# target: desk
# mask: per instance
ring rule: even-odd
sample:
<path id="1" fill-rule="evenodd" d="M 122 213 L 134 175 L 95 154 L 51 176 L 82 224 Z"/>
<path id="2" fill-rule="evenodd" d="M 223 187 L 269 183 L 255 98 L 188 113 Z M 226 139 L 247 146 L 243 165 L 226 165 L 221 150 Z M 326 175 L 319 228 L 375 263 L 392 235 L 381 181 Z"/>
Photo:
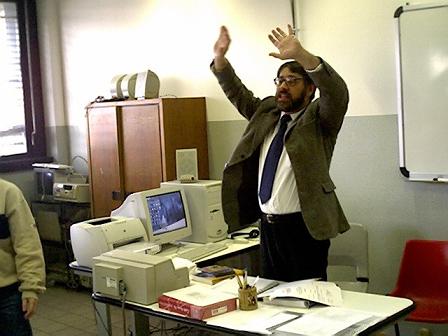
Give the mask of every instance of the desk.
<path id="1" fill-rule="evenodd" d="M 266 319 L 280 312 L 287 310 L 307 314 L 323 307 L 314 307 L 309 309 L 277 307 L 277 306 L 259 304 L 259 309 L 252 311 L 245 311 L 237 310 L 211 318 L 206 321 L 200 321 L 174 314 L 164 310 L 158 309 L 158 303 L 146 306 L 129 302 L 125 302 L 125 308 L 134 312 L 136 319 L 142 319 L 148 316 L 156 317 L 181 323 L 187 325 L 218 332 L 233 335 L 259 335 L 259 334 L 242 330 L 238 330 L 241 326 L 242 321 L 246 322 L 256 319 Z M 343 299 L 344 303 L 343 308 L 359 310 L 363 312 L 382 317 L 383 319 L 358 334 L 362 336 L 369 335 L 384 328 L 403 318 L 414 309 L 414 303 L 409 299 L 358 292 L 342 291 Z M 110 305 L 121 306 L 121 302 L 117 299 L 113 299 L 94 293 L 92 297 L 95 302 L 104 304 L 106 306 Z M 146 325 L 146 328 L 136 329 L 136 336 L 148 335 L 150 329 Z M 107 331 L 98 321 L 98 335 L 108 335 Z M 293 336 L 289 333 L 274 331 L 273 335 L 278 336 Z M 98 317 L 103 321 L 107 317 L 103 315 L 101 310 L 97 310 Z"/>
<path id="2" fill-rule="evenodd" d="M 261 304 L 256 311 L 243 311 L 237 310 L 211 318 L 206 321 L 200 321 L 178 315 L 158 308 L 157 303 L 148 306 L 126 301 L 124 307 L 135 315 L 131 327 L 134 331 L 134 335 L 143 336 L 149 333 L 148 317 L 156 317 L 211 331 L 234 335 L 259 335 L 255 333 L 241 330 L 241 323 L 256 319 L 266 319 L 275 314 L 287 310 L 302 313 L 309 313 L 322 307 L 314 307 L 310 309 L 289 308 Z M 366 313 L 384 318 L 359 334 L 360 335 L 369 335 L 403 318 L 415 308 L 412 301 L 407 299 L 357 292 L 343 291 L 344 308 L 359 310 Z M 95 303 L 97 318 L 98 336 L 110 335 L 109 330 L 111 330 L 109 315 L 109 305 L 122 306 L 120 300 L 107 297 L 95 292 L 92 296 Z M 259 242 L 255 240 L 245 244 L 235 243 L 231 240 L 227 240 L 228 248 L 215 254 L 199 260 L 198 264 L 203 265 L 215 263 L 232 255 L 238 255 L 258 248 Z M 291 335 L 280 331 L 274 331 L 276 336 Z"/>
<path id="3" fill-rule="evenodd" d="M 227 244 L 227 249 L 221 251 L 196 261 L 196 264 L 200 267 L 217 263 L 230 257 L 243 255 L 259 249 L 259 238 L 255 239 L 248 239 L 248 243 L 238 243 L 231 239 L 227 239 L 223 241 Z M 109 307 L 108 303 L 115 304 L 111 302 L 103 302 L 100 300 L 95 300 L 95 307 L 97 318 L 98 335 L 103 336 L 112 334 L 107 330 L 111 330 Z M 133 325 L 132 327 L 135 331 L 134 335 L 146 335 L 149 330 L 148 319 L 144 314 L 140 314 L 137 310 L 131 309 L 134 313 Z M 91 276 L 92 271 L 90 268 L 79 266 L 76 262 L 72 262 L 68 265 L 73 271 L 77 275 Z M 170 250 L 166 250 L 157 255 L 173 257 L 175 249 Z M 191 243 L 192 247 L 198 245 Z M 117 300 L 119 306 L 122 304 Z"/>

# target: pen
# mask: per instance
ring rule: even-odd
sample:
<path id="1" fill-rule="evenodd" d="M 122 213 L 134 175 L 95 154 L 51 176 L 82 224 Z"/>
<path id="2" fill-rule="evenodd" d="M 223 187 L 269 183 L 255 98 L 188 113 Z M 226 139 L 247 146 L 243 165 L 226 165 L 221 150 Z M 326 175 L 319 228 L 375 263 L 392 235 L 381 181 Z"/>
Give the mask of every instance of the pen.
<path id="1" fill-rule="evenodd" d="M 238 282 L 240 288 L 242 289 L 243 287 L 243 285 L 240 278 L 238 273 L 236 272 L 235 271 L 236 278 Z"/>
<path id="2" fill-rule="evenodd" d="M 255 286 L 259 279 L 259 276 L 257 276 L 254 281 L 252 285 L 251 286 L 251 287 L 255 287 Z"/>
<path id="3" fill-rule="evenodd" d="M 247 271 L 245 268 L 244 272 L 244 276 L 243 281 L 244 279 L 243 284 L 244 282 L 244 288 L 247 288 L 248 287 L 247 278 Z"/>
<path id="4" fill-rule="evenodd" d="M 438 177 L 437 178 L 433 178 L 433 181 L 438 182 L 448 182 L 448 178 Z"/>

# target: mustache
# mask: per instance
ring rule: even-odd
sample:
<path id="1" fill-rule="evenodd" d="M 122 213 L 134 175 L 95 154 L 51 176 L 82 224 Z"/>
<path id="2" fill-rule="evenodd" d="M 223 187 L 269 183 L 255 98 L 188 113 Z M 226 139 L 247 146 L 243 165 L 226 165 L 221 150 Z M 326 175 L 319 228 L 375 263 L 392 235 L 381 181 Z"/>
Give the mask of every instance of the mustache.
<path id="1" fill-rule="evenodd" d="M 282 90 L 277 92 L 276 93 L 275 97 L 277 98 L 281 95 L 286 95 L 289 99 L 293 99 L 292 98 L 291 94 L 287 91 L 286 90 Z"/>

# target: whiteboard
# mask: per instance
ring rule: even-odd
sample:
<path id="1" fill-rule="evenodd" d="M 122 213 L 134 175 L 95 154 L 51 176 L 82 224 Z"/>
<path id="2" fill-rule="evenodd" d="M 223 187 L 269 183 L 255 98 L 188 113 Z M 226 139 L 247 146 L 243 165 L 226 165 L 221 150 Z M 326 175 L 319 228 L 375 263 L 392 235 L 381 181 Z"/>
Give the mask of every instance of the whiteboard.
<path id="1" fill-rule="evenodd" d="M 395 11 L 396 29 L 396 54 L 397 74 L 399 146 L 400 150 L 400 169 L 403 175 L 411 180 L 422 181 L 448 182 L 448 2 L 436 4 L 417 5 L 400 7 Z"/>

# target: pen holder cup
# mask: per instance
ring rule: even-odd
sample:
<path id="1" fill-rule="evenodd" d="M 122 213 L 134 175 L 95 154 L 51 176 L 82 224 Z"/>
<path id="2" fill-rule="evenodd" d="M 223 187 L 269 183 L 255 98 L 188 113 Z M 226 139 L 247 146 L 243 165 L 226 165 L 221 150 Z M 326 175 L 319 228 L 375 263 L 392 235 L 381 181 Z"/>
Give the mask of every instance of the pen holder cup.
<path id="1" fill-rule="evenodd" d="M 242 310 L 253 310 L 257 309 L 258 306 L 257 301 L 257 290 L 255 286 L 244 288 L 239 288 L 238 290 L 239 304 L 239 309 Z"/>

